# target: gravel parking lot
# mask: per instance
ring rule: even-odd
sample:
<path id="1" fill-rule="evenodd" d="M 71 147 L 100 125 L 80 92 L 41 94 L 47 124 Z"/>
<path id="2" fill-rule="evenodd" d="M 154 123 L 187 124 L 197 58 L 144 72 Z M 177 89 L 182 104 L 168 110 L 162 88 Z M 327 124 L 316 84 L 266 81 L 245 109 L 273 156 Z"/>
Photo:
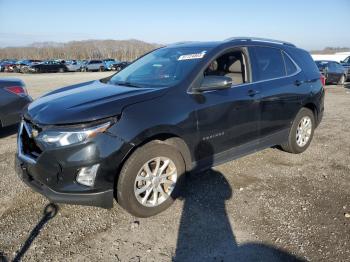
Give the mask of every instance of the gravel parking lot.
<path id="1" fill-rule="evenodd" d="M 291 260 L 326 261 L 349 261 L 350 255 L 350 84 L 349 87 L 331 86 L 326 87 L 325 113 L 323 121 L 315 133 L 313 142 L 307 151 L 298 155 L 289 154 L 276 149 L 269 149 L 222 165 L 197 175 L 190 175 L 182 195 L 168 210 L 152 218 L 140 219 L 133 217 L 124 211 L 117 205 L 111 211 L 92 207 L 61 205 L 58 214 L 46 224 L 23 258 L 24 261 L 224 261 L 284 261 Z M 11 127 L 0 130 L 0 258 L 11 260 L 42 217 L 43 210 L 48 201 L 40 195 L 33 192 L 18 179 L 13 169 L 16 146 L 16 127 Z M 58 87 L 108 76 L 111 72 L 94 73 L 33 74 L 29 75 L 0 73 L 0 77 L 18 77 L 24 80 L 30 94 L 35 98 Z"/>

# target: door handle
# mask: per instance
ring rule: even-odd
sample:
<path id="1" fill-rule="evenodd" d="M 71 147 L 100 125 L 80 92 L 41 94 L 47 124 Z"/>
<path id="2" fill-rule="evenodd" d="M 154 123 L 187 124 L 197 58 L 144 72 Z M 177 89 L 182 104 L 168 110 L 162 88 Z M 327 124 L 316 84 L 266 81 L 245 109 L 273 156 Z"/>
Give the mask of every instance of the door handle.
<path id="1" fill-rule="evenodd" d="M 295 80 L 294 84 L 295 86 L 299 86 L 305 82 L 300 80 Z"/>
<path id="2" fill-rule="evenodd" d="M 250 96 L 254 96 L 260 93 L 259 92 L 259 91 L 253 89 L 249 89 L 251 90 L 248 90 L 248 95 Z"/>

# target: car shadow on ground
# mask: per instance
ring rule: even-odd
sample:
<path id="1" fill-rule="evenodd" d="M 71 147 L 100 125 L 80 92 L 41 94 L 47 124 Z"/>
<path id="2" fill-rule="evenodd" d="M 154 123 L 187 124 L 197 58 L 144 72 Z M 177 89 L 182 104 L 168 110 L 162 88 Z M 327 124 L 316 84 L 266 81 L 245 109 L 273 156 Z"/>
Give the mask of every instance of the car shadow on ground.
<path id="1" fill-rule="evenodd" d="M 1 128 L 0 126 L 0 139 L 3 138 L 10 136 L 17 133 L 18 129 L 18 124 L 14 124 L 16 125 L 13 125 Z"/>
<path id="2" fill-rule="evenodd" d="M 184 201 L 184 206 L 181 219 L 175 255 L 172 261 L 270 261 L 305 261 L 286 252 L 275 247 L 259 243 L 247 243 L 240 245 L 237 242 L 226 211 L 225 200 L 232 198 L 232 190 L 229 184 L 225 178 L 220 172 L 210 169 L 211 170 L 188 174 L 182 195 L 178 197 Z M 202 148 L 211 149 L 209 142 L 198 146 L 195 154 L 199 155 Z"/>
<path id="3" fill-rule="evenodd" d="M 59 207 L 55 204 L 51 203 L 49 203 L 44 208 L 42 217 L 32 230 L 28 236 L 24 243 L 16 253 L 15 258 L 14 256 L 13 262 L 20 262 L 25 254 L 28 250 L 37 236 L 39 235 L 42 229 L 48 221 L 55 217 L 59 211 Z M 8 262 L 9 260 L 5 255 L 0 249 L 0 262 Z"/>
<path id="4" fill-rule="evenodd" d="M 350 89 L 350 82 L 348 82 L 344 84 L 344 87 Z"/>

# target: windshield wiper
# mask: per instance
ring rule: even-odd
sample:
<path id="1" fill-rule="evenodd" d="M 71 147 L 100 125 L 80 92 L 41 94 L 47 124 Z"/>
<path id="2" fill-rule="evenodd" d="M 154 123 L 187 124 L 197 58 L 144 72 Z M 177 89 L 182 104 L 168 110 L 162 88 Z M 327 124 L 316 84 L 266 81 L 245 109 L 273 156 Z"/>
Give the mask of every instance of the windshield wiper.
<path id="1" fill-rule="evenodd" d="M 140 87 L 140 86 L 130 82 L 126 81 L 116 81 L 118 82 L 114 82 L 114 84 L 121 85 L 129 87 Z"/>

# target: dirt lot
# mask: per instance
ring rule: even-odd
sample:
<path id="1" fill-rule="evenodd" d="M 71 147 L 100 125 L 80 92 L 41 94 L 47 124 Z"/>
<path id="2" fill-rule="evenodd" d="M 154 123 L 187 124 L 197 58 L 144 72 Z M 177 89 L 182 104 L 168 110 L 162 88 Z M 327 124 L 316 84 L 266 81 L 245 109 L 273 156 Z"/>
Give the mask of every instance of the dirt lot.
<path id="1" fill-rule="evenodd" d="M 326 109 L 323 121 L 315 133 L 314 139 L 309 149 L 301 155 L 292 155 L 276 149 L 269 149 L 228 163 L 198 175 L 189 177 L 182 198 L 177 200 L 171 208 L 157 216 L 146 219 L 136 219 L 117 206 L 110 210 L 88 207 L 61 205 L 57 216 L 46 224 L 25 255 L 23 261 L 172 261 L 282 261 L 297 259 L 315 261 L 350 261 L 350 219 L 346 214 L 350 213 L 350 89 L 337 86 L 328 86 L 326 92 Z M 0 131 L 0 252 L 10 261 L 27 238 L 29 233 L 42 217 L 43 209 L 48 202 L 45 198 L 26 187 L 16 176 L 13 166 L 16 143 L 15 128 L 9 128 Z M 63 74 L 17 75 L 26 82 L 29 92 L 34 98 L 52 89 L 69 84 L 99 78 L 111 73 L 67 73 Z M 14 76 L 14 74 L 1 74 L 0 76 Z"/>

